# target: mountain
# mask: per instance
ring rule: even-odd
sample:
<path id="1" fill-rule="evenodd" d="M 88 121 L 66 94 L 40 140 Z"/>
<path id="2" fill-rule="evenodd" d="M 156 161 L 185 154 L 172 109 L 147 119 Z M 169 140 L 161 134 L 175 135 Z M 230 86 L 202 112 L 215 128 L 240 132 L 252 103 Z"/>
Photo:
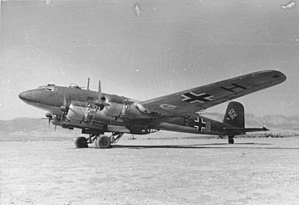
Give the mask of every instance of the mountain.
<path id="1" fill-rule="evenodd" d="M 49 133 L 53 133 L 55 129 L 55 126 L 51 124 L 49 125 L 47 119 L 31 118 L 17 118 L 15 119 L 6 121 L 4 120 L 0 120 L 0 132 L 10 134 L 10 133 L 21 132 L 29 133 L 32 132 Z M 58 127 L 56 131 L 59 133 L 60 132 L 64 133 L 69 130 Z"/>
<path id="2" fill-rule="evenodd" d="M 48 119 L 30 118 L 17 118 L 12 120 L 0 120 L 0 141 L 8 141 L 15 140 L 19 141 L 28 140 L 35 140 L 37 139 L 42 140 L 46 139 L 55 140 L 69 140 L 80 135 L 80 130 L 74 130 L 74 131 L 66 129 L 59 127 L 55 130 L 55 126 L 51 124 L 48 126 Z"/>
<path id="3" fill-rule="evenodd" d="M 18 118 L 11 120 L 7 121 L 1 120 L 0 123 L 0 131 L 4 133 L 23 132 L 28 132 L 35 131 L 46 132 L 50 131 L 47 128 L 47 120 L 44 120 L 36 118 Z"/>
<path id="4" fill-rule="evenodd" d="M 279 115 L 268 115 L 262 118 L 264 121 L 266 126 L 271 127 L 279 128 L 282 129 L 286 129 L 299 130 L 299 115 L 294 115 L 290 117 Z"/>

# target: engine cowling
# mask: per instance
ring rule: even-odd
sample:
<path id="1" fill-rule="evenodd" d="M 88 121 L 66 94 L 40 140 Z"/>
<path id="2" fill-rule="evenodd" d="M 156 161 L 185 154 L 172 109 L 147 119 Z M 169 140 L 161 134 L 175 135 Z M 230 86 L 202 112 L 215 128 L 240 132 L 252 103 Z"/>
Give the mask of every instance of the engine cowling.
<path id="1" fill-rule="evenodd" d="M 88 110 L 88 105 L 87 103 L 74 101 L 69 106 L 68 111 L 66 117 L 68 120 L 73 121 L 80 121 L 84 120 L 84 118 Z"/>
<path id="2" fill-rule="evenodd" d="M 124 105 L 122 104 L 112 102 L 100 109 L 97 105 L 90 103 L 85 102 L 73 101 L 70 105 L 67 113 L 66 118 L 71 121 L 88 122 L 94 121 L 101 122 L 108 122 L 115 119 L 115 118 L 120 117 L 123 112 L 124 109 Z"/>

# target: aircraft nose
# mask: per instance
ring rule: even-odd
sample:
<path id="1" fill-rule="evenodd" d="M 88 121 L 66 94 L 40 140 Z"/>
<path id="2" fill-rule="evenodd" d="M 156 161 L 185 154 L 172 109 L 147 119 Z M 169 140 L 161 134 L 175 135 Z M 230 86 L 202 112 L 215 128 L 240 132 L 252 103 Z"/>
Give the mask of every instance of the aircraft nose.
<path id="1" fill-rule="evenodd" d="M 24 101 L 29 101 L 30 99 L 30 92 L 28 91 L 24 91 L 19 94 L 19 98 Z"/>
<path id="2" fill-rule="evenodd" d="M 32 90 L 28 90 L 30 91 L 24 91 L 19 94 L 19 98 L 24 101 L 27 102 L 35 102 L 37 100 L 35 96 L 35 93 L 37 93 Z"/>

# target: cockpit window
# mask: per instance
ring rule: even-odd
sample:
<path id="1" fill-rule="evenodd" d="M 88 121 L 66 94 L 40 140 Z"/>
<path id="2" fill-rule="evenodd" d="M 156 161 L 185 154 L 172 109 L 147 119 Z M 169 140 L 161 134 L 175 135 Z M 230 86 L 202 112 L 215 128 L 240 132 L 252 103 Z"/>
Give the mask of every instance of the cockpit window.
<path id="1" fill-rule="evenodd" d="M 45 89 L 43 90 L 54 92 L 55 90 L 55 85 L 53 84 L 49 84 L 44 86 L 39 86 L 40 89 Z"/>
<path id="2" fill-rule="evenodd" d="M 49 91 L 53 91 L 51 92 L 55 91 L 55 87 L 53 86 L 47 86 L 46 90 Z"/>

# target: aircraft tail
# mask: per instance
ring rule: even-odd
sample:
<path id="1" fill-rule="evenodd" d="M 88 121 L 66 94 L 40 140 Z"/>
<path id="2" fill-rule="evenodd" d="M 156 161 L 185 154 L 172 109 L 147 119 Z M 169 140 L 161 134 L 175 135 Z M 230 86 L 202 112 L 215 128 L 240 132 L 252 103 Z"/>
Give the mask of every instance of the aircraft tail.
<path id="1" fill-rule="evenodd" d="M 225 124 L 230 126 L 223 129 L 225 130 L 229 133 L 236 134 L 244 134 L 247 132 L 267 131 L 270 130 L 265 127 L 259 128 L 245 128 L 245 120 L 244 107 L 241 103 L 233 101 L 229 103 L 224 117 L 223 122 Z"/>
<path id="2" fill-rule="evenodd" d="M 235 128 L 244 129 L 245 127 L 244 107 L 241 103 L 233 101 L 229 103 L 223 120 L 223 123 Z"/>

